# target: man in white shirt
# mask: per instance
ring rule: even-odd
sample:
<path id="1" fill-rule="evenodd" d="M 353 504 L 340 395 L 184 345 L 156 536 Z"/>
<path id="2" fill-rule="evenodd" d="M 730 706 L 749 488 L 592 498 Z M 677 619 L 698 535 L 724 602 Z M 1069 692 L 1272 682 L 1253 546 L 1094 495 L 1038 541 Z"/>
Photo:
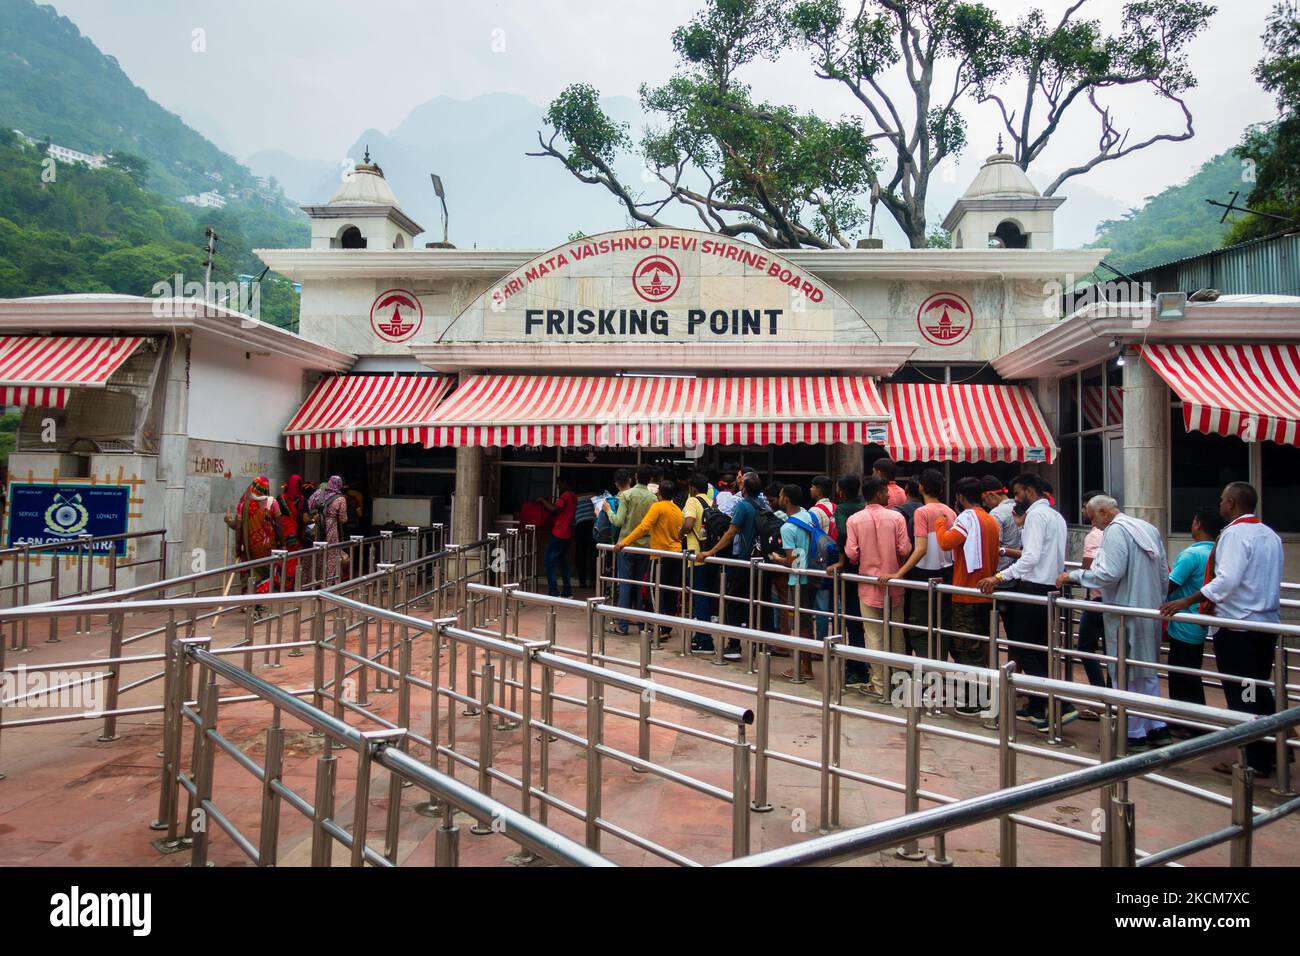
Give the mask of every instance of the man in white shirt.
<path id="1" fill-rule="evenodd" d="M 1101 533 L 1102 543 L 1087 568 L 1060 574 L 1058 586 L 1070 582 L 1097 590 L 1106 605 L 1155 609 L 1167 595 L 1168 567 L 1163 536 L 1149 523 L 1121 512 L 1115 499 L 1099 493 L 1085 503 L 1089 519 Z M 1160 697 L 1159 675 L 1152 665 L 1159 663 L 1161 636 L 1157 619 L 1103 614 L 1107 655 L 1118 656 L 1120 630 L 1123 626 L 1126 640 L 1125 690 Z M 1168 743 L 1172 737 L 1163 721 L 1130 713 L 1127 723 L 1128 753 Z M 1118 665 L 1109 664 L 1112 683 L 1118 679 Z"/>
<path id="2" fill-rule="evenodd" d="M 1225 625 L 1231 621 L 1278 623 L 1283 559 L 1281 538 L 1257 518 L 1258 494 L 1254 487 L 1242 481 L 1227 484 L 1220 497 L 1219 512 L 1227 523 L 1207 561 L 1206 582 L 1198 592 L 1161 605 L 1162 614 L 1173 615 L 1201 602 L 1200 612 L 1224 619 L 1225 626 L 1211 628 L 1218 672 L 1245 680 L 1221 682 L 1230 709 L 1262 716 L 1275 712 L 1271 678 L 1278 635 L 1264 632 L 1235 629 Z M 1260 740 L 1246 747 L 1248 764 L 1259 776 L 1271 776 L 1275 767 L 1274 744 Z M 1214 768 L 1221 772 L 1232 772 L 1229 765 L 1223 762 Z"/>
<path id="3" fill-rule="evenodd" d="M 1025 472 L 1011 483 L 1018 504 L 1028 506 L 1022 531 L 1021 555 L 1007 568 L 978 582 L 982 593 L 991 594 L 999 585 L 1010 584 L 1013 591 L 1044 596 L 1057 589 L 1057 580 L 1064 570 L 1067 542 L 1067 524 L 1062 515 L 1053 508 L 1044 495 L 1044 485 L 1041 476 Z M 1007 631 L 1013 642 L 1046 646 L 1048 621 L 1046 604 L 1008 604 Z M 1014 646 L 1010 654 L 1027 675 L 1048 677 L 1047 652 Z M 1042 734 L 1051 730 L 1046 714 L 1047 697 L 1031 696 L 1026 707 L 1016 712 L 1016 718 L 1029 722 Z M 1071 704 L 1062 701 L 1061 724 L 1078 719 L 1079 714 Z"/>
<path id="4" fill-rule="evenodd" d="M 1013 513 L 1016 501 L 1007 495 L 1005 485 L 996 476 L 986 475 L 981 480 L 982 502 L 986 511 L 998 521 L 1000 528 L 1000 551 L 998 570 L 1004 570 L 1012 564 L 1017 556 L 1021 545 L 1021 532 L 1014 519 Z M 1007 549 L 1013 550 L 1016 554 L 1006 554 Z"/>

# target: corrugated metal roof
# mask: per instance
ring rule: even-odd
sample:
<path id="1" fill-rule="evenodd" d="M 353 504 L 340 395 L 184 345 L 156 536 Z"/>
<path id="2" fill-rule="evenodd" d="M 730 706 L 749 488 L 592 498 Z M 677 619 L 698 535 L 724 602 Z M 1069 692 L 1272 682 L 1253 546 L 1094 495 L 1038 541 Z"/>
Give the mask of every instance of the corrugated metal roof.
<path id="1" fill-rule="evenodd" d="M 1239 255 L 1270 243 L 1292 246 L 1300 239 L 1300 232 L 1294 229 L 1286 229 L 1281 232 L 1273 233 L 1232 245 L 1215 248 L 1177 259 L 1173 259 L 1130 272 L 1131 276 L 1138 278 L 1150 272 L 1157 272 L 1179 265 L 1197 263 L 1201 261 L 1217 259 L 1223 256 Z M 1280 290 L 1244 289 L 1242 291 L 1278 291 Z"/>

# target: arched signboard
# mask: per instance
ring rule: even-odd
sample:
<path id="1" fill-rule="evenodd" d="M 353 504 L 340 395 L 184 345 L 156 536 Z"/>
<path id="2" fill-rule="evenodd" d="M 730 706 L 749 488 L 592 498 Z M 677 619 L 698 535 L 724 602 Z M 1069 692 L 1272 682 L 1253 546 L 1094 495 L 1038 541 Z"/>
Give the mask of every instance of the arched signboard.
<path id="1" fill-rule="evenodd" d="M 499 280 L 453 321 L 443 340 L 543 342 L 831 341 L 838 327 L 861 333 L 865 321 L 855 308 L 821 280 L 768 249 L 712 233 L 672 229 L 638 229 L 576 239 L 540 255 Z"/>

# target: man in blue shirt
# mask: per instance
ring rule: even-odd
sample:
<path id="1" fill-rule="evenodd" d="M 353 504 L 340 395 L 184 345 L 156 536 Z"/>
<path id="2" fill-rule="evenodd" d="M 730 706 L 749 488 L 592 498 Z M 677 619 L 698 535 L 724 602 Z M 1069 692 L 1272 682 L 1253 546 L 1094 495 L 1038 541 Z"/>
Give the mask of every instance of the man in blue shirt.
<path id="1" fill-rule="evenodd" d="M 696 560 L 701 563 L 713 556 L 722 554 L 748 562 L 753 550 L 756 527 L 756 502 L 761 494 L 761 480 L 752 472 L 744 476 L 739 489 L 741 496 L 736 502 L 731 514 L 731 524 L 713 548 L 700 553 Z M 750 568 L 726 566 L 724 577 L 725 611 L 720 615 L 727 625 L 749 627 L 748 601 Z M 739 641 L 730 641 L 724 651 L 723 658 L 730 661 L 740 660 L 741 656 Z M 692 650 L 701 653 L 713 653 L 712 641 L 693 645 Z"/>
<path id="2" fill-rule="evenodd" d="M 1192 520 L 1191 529 L 1194 542 L 1175 559 L 1169 577 L 1169 600 L 1177 600 L 1195 594 L 1204 583 L 1206 564 L 1213 549 L 1215 540 L 1225 524 L 1216 506 L 1206 506 L 1198 509 Z M 1169 639 L 1168 664 L 1172 666 L 1202 669 L 1207 630 L 1206 626 L 1171 620 L 1166 627 Z M 1205 698 L 1202 678 L 1198 675 L 1169 672 L 1169 692 L 1172 699 L 1205 705 Z M 1171 733 L 1175 736 L 1192 736 L 1195 732 L 1183 727 L 1173 727 Z M 1200 614 L 1199 605 L 1192 605 L 1187 612 Z"/>

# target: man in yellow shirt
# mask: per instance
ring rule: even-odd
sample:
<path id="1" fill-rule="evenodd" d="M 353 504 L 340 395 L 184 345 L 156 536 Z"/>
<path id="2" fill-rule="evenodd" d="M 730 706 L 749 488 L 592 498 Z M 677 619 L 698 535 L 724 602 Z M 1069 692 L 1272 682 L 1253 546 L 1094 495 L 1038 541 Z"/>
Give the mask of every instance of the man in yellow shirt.
<path id="1" fill-rule="evenodd" d="M 675 481 L 665 478 L 658 485 L 656 501 L 650 507 L 638 525 L 630 530 L 614 547 L 616 554 L 648 534 L 650 549 L 681 553 L 683 513 L 673 500 L 676 493 Z M 659 571 L 658 612 L 676 616 L 682 580 L 681 575 L 682 568 L 680 559 L 663 559 L 658 555 L 652 555 L 650 581 L 653 581 L 655 566 Z M 659 640 L 663 643 L 670 635 L 670 628 L 662 627 L 659 632 Z"/>

